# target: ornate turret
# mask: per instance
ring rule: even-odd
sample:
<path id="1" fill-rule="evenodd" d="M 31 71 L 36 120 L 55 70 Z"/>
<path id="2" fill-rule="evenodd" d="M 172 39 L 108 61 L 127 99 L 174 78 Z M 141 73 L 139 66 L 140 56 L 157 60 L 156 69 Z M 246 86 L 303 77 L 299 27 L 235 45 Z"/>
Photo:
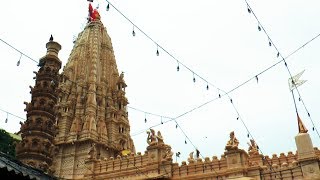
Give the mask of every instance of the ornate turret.
<path id="1" fill-rule="evenodd" d="M 111 40 L 99 18 L 89 21 L 84 30 L 79 34 L 67 63 L 63 69 L 59 89 L 58 118 L 58 124 L 59 132 L 56 137 L 56 145 L 61 149 L 55 159 L 56 176 L 64 178 L 82 178 L 83 172 L 87 170 L 85 166 L 85 159 L 87 159 L 88 153 L 93 146 L 96 152 L 91 159 L 115 157 L 120 154 L 123 150 L 135 152 L 133 142 L 130 136 L 130 128 L 126 106 L 129 102 L 125 96 L 125 83 L 123 73 L 119 75 L 112 46 Z"/>
<path id="2" fill-rule="evenodd" d="M 27 119 L 21 126 L 22 141 L 17 145 L 16 150 L 17 158 L 23 162 L 37 168 L 47 171 L 50 166 L 52 165 L 53 157 L 56 151 L 56 147 L 54 145 L 54 137 L 56 133 L 56 118 L 54 108 L 58 100 L 57 90 L 59 79 L 58 72 L 61 67 L 61 62 L 58 57 L 58 53 L 61 48 L 60 44 L 53 41 L 53 37 L 51 36 L 49 41 L 46 45 L 47 50 L 47 54 L 40 59 L 38 72 L 34 72 L 36 75 L 35 80 L 36 78 L 35 86 L 31 87 L 31 103 L 24 102 L 26 103 Z"/>

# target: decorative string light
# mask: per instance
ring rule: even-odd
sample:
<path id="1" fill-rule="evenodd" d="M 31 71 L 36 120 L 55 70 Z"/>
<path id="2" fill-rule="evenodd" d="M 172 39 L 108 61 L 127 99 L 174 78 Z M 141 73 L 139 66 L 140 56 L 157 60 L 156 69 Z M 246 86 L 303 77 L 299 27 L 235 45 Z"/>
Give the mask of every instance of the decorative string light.
<path id="1" fill-rule="evenodd" d="M 270 38 L 269 41 L 269 45 L 271 48 L 272 44 L 270 41 Z"/>
<path id="2" fill-rule="evenodd" d="M 134 29 L 134 25 L 133 28 L 132 32 L 133 38 L 136 34 Z"/>
<path id="3" fill-rule="evenodd" d="M 209 90 L 209 85 L 207 83 L 206 89 Z"/>
<path id="4" fill-rule="evenodd" d="M 162 117 L 161 115 L 161 124 L 163 124 Z"/>
<path id="5" fill-rule="evenodd" d="M 147 123 L 146 113 L 145 116 L 145 123 Z"/>
<path id="6" fill-rule="evenodd" d="M 261 28 L 259 24 L 258 26 L 258 30 L 261 31 Z"/>
<path id="7" fill-rule="evenodd" d="M 255 77 L 258 84 L 258 76 L 256 75 Z"/>
<path id="8" fill-rule="evenodd" d="M 159 46 L 157 45 L 156 55 L 159 56 L 159 49 L 158 51 Z"/>
<path id="9" fill-rule="evenodd" d="M 7 115 L 5 122 L 6 124 L 8 121 L 8 112 Z"/>
<path id="10" fill-rule="evenodd" d="M 187 144 L 186 138 L 185 140 L 185 144 Z"/>
<path id="11" fill-rule="evenodd" d="M 22 53 L 20 53 L 20 56 L 18 61 L 17 62 L 17 66 L 21 65 L 20 64 L 20 61 L 22 57 Z"/>
<path id="12" fill-rule="evenodd" d="M 239 117 L 235 118 L 238 120 L 239 120 Z"/>
<path id="13" fill-rule="evenodd" d="M 247 6 L 248 13 L 251 13 L 251 9 L 248 7 Z"/>
<path id="14" fill-rule="evenodd" d="M 233 103 L 233 101 L 230 97 L 230 101 L 232 105 Z"/>
<path id="15" fill-rule="evenodd" d="M 258 18 L 255 14 L 247 1 L 248 0 L 245 0 L 245 1 L 247 5 L 251 10 L 251 11 L 254 16 L 254 17 L 257 21 L 259 25 L 258 27 L 260 28 L 259 31 L 261 30 L 261 26 L 265 34 L 268 38 L 269 40 L 269 44 L 273 43 L 273 46 L 277 52 L 277 57 L 281 56 L 285 66 L 291 79 L 293 79 L 292 74 L 290 70 L 286 61 L 286 59 L 301 49 L 307 44 L 314 40 L 315 39 L 320 36 L 320 34 L 319 34 L 310 40 L 305 43 L 305 44 L 301 46 L 290 54 L 285 58 L 281 55 L 278 49 L 275 45 L 266 31 L 261 24 Z M 299 90 L 296 85 L 297 84 L 292 84 L 295 86 L 295 90 L 296 90 L 299 96 L 300 97 L 306 112 L 309 113 L 309 112 L 301 97 Z M 314 123 L 311 117 L 309 115 L 309 118 L 313 126 L 314 126 Z M 315 128 L 317 134 L 320 139 L 320 135 L 317 129 Z"/>
<path id="16" fill-rule="evenodd" d="M 106 11 L 109 11 L 110 6 L 108 2 L 106 9 Z"/>
<path id="17" fill-rule="evenodd" d="M 194 73 L 193 74 L 193 81 L 195 84 L 196 81 Z"/>
<path id="18" fill-rule="evenodd" d="M 180 70 L 179 63 L 177 60 L 177 71 L 179 71 Z"/>

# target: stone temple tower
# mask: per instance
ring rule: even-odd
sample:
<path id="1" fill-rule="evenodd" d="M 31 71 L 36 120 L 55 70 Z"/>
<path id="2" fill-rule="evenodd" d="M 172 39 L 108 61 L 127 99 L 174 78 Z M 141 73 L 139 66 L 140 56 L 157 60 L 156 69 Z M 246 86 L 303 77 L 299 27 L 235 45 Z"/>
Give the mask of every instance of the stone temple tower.
<path id="1" fill-rule="evenodd" d="M 130 136 L 130 127 L 128 119 L 128 115 L 126 107 L 128 103 L 125 93 L 126 84 L 123 78 L 123 73 L 119 74 L 116 63 L 111 40 L 99 18 L 98 18 L 87 23 L 83 31 L 79 34 L 67 63 L 63 69 L 60 80 L 59 91 L 59 101 L 57 107 L 57 120 L 58 132 L 54 143 L 58 147 L 59 151 L 54 160 L 55 174 L 58 177 L 72 179 L 82 178 L 87 169 L 85 165 L 85 160 L 88 156 L 89 151 L 93 148 L 96 150 L 95 156 L 100 159 L 118 156 L 122 152 L 135 152 L 133 141 Z"/>
<path id="2" fill-rule="evenodd" d="M 54 108 L 58 100 L 57 90 L 59 79 L 59 70 L 61 67 L 61 62 L 58 57 L 58 53 L 61 48 L 60 44 L 53 41 L 53 37 L 51 35 L 50 41 L 46 44 L 47 50 L 47 54 L 41 58 L 39 64 L 40 68 L 38 72 L 34 72 L 36 75 L 36 80 L 34 88 L 30 86 L 31 90 L 30 92 L 32 96 L 30 104 L 26 102 L 27 120 L 23 123 L 21 123 L 21 131 L 22 141 L 16 145 L 16 150 L 17 158 L 24 163 L 43 170 L 47 171 L 52 164 L 54 154 L 56 150 L 54 143 L 54 137 L 56 133 L 56 121 Z"/>

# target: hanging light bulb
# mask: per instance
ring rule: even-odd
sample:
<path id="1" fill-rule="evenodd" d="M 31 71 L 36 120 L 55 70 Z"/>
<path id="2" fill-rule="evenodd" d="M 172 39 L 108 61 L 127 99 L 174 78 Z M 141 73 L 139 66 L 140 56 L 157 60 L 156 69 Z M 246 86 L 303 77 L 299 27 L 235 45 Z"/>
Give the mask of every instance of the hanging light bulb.
<path id="1" fill-rule="evenodd" d="M 146 114 L 145 115 L 145 123 L 147 123 Z"/>
<path id="2" fill-rule="evenodd" d="M 255 77 L 258 84 L 258 76 L 256 75 Z"/>
<path id="3" fill-rule="evenodd" d="M 163 124 L 162 117 L 161 115 L 161 124 Z"/>
<path id="4" fill-rule="evenodd" d="M 221 98 L 221 94 L 219 93 L 218 97 L 219 95 L 219 98 Z"/>
<path id="5" fill-rule="evenodd" d="M 277 55 L 277 59 L 279 57 L 280 53 L 278 51 Z"/>
<path id="6" fill-rule="evenodd" d="M 269 39 L 269 45 L 271 48 L 272 44 L 271 41 Z"/>
<path id="7" fill-rule="evenodd" d="M 6 124 L 8 121 L 8 112 L 7 115 L 5 122 Z"/>
<path id="8" fill-rule="evenodd" d="M 193 72 L 193 81 L 195 84 L 196 80 Z"/>
<path id="9" fill-rule="evenodd" d="M 157 48 L 156 55 L 159 56 L 159 51 L 157 46 Z"/>
<path id="10" fill-rule="evenodd" d="M 230 97 L 230 102 L 233 103 L 233 101 Z"/>
<path id="11" fill-rule="evenodd" d="M 178 61 L 177 63 L 177 71 L 179 71 L 180 70 L 179 63 Z"/>
<path id="12" fill-rule="evenodd" d="M 133 28 L 132 32 L 133 38 L 136 34 L 134 29 L 134 25 Z"/>
<path id="13" fill-rule="evenodd" d="M 185 144 L 187 144 L 186 138 L 185 140 Z"/>
<path id="14" fill-rule="evenodd" d="M 261 28 L 259 24 L 258 26 L 258 30 L 261 31 Z"/>
<path id="15" fill-rule="evenodd" d="M 251 13 L 251 10 L 248 6 L 247 11 L 248 9 L 248 13 Z"/>
<path id="16" fill-rule="evenodd" d="M 301 101 L 301 97 L 299 97 L 299 101 Z"/>
<path id="17" fill-rule="evenodd" d="M 106 6 L 106 11 L 109 11 L 110 6 L 108 2 L 107 8 Z"/>
<path id="18" fill-rule="evenodd" d="M 237 117 L 237 120 L 239 120 L 239 117 Z"/>
<path id="19" fill-rule="evenodd" d="M 310 113 L 309 112 L 307 113 L 310 118 Z"/>
<path id="20" fill-rule="evenodd" d="M 20 62 L 22 55 L 22 53 L 21 53 L 18 61 L 17 62 L 17 66 L 21 65 L 20 64 Z"/>
<path id="21" fill-rule="evenodd" d="M 312 127 L 313 131 L 315 130 L 314 126 L 313 129 Z"/>
<path id="22" fill-rule="evenodd" d="M 209 85 L 207 83 L 206 89 L 209 90 Z"/>
<path id="23" fill-rule="evenodd" d="M 249 132 L 247 135 L 248 139 L 249 137 Z"/>
<path id="24" fill-rule="evenodd" d="M 176 124 L 176 130 L 178 128 L 178 124 Z"/>

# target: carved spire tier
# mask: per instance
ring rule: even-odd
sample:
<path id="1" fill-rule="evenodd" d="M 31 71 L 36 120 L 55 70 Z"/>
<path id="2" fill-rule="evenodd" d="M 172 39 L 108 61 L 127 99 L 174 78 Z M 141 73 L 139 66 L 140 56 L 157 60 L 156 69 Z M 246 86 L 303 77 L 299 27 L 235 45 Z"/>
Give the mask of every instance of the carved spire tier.
<path id="1" fill-rule="evenodd" d="M 47 171 L 52 164 L 54 154 L 57 150 L 54 144 L 54 137 L 56 133 L 56 118 L 54 108 L 58 100 L 58 94 L 56 90 L 59 82 L 59 75 L 58 73 L 61 67 L 61 62 L 58 57 L 58 53 L 61 48 L 60 44 L 53 41 L 53 37 L 49 39 L 51 40 L 46 44 L 47 54 L 40 59 L 38 72 L 34 72 L 36 75 L 35 80 L 36 78 L 35 86 L 31 87 L 31 102 L 29 103 L 25 102 L 27 114 L 27 120 L 21 124 L 22 141 L 17 144 L 16 151 L 18 159 L 25 163 L 37 168 Z"/>
<path id="2" fill-rule="evenodd" d="M 134 153 L 134 147 L 133 142 L 130 136 L 130 127 L 126 108 L 128 101 L 125 95 L 125 88 L 126 86 L 123 73 L 119 75 L 112 45 L 111 40 L 105 28 L 99 19 L 97 19 L 88 23 L 83 31 L 79 34 L 67 63 L 63 69 L 59 88 L 58 117 L 58 124 L 59 132 L 56 138 L 56 143 L 59 147 L 60 151 L 56 159 L 57 167 L 56 172 L 57 176 L 67 178 L 82 178 L 76 174 L 83 174 L 82 172 L 86 170 L 84 163 L 88 153 L 94 144 L 97 153 L 95 158 L 105 158 L 114 157 L 121 153 L 122 150 L 129 150 Z"/>

